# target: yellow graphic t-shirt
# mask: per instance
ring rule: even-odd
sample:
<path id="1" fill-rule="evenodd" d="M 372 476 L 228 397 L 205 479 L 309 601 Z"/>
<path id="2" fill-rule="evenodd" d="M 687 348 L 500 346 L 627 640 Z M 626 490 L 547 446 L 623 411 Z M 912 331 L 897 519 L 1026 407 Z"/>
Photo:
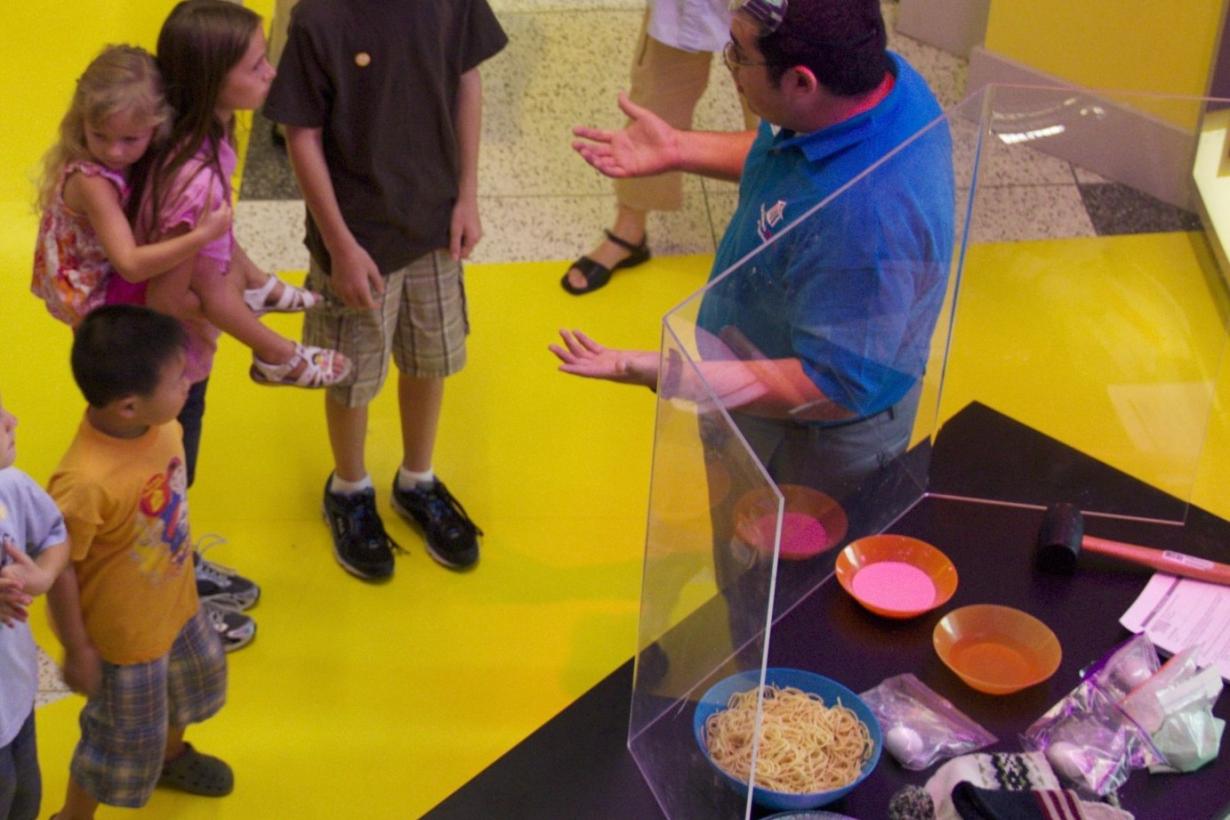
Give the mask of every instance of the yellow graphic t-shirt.
<path id="1" fill-rule="evenodd" d="M 167 654 L 182 627 L 198 608 L 191 554 L 186 493 L 186 477 L 181 426 L 175 421 L 151 429 L 137 439 L 121 439 L 103 434 L 83 419 L 73 443 L 48 483 L 48 491 L 60 507 L 67 526 L 86 630 L 103 658 L 114 664 L 145 663 Z"/>

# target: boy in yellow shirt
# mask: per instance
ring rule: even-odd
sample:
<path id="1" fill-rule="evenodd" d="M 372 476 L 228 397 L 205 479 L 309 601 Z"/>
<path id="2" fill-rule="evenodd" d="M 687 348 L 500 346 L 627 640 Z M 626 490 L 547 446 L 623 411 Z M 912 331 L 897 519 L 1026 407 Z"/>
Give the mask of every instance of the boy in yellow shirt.
<path id="1" fill-rule="evenodd" d="M 71 355 L 73 375 L 89 405 L 74 440 L 50 480 L 48 490 L 65 515 L 72 561 L 47 596 L 65 653 L 65 682 L 88 698 L 80 719 L 82 734 L 73 756 L 65 805 L 56 816 L 61 820 L 92 818 L 99 803 L 125 807 L 142 807 L 158 783 L 202 795 L 220 796 L 231 792 L 234 776 L 225 762 L 196 751 L 183 739 L 186 726 L 214 715 L 226 700 L 226 663 L 222 647 L 200 607 L 191 560 L 182 429 L 176 420 L 190 387 L 185 376 L 185 337 L 178 321 L 144 308 L 118 305 L 96 309 L 78 327 Z"/>

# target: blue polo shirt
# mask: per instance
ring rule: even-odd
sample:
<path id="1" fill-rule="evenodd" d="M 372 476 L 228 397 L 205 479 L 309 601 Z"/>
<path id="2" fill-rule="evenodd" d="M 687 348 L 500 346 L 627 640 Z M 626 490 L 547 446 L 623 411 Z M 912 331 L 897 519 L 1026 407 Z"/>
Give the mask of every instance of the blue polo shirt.
<path id="1" fill-rule="evenodd" d="M 894 88 L 876 107 L 838 124 L 809 134 L 798 134 L 763 123 L 748 155 L 740 182 L 738 207 L 720 243 L 697 321 L 701 328 L 721 338 L 740 358 L 799 358 L 808 376 L 825 395 L 861 418 L 877 414 L 901 400 L 923 373 L 931 337 L 944 296 L 953 247 L 954 205 L 951 137 L 940 107 L 922 77 L 901 56 L 890 53 L 895 76 Z"/>

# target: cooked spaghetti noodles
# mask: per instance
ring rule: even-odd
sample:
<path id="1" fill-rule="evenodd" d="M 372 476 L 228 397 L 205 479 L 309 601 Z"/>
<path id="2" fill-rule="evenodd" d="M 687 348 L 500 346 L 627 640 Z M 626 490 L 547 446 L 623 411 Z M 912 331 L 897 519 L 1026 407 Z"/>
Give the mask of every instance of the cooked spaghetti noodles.
<path id="1" fill-rule="evenodd" d="M 840 703 L 828 708 L 819 696 L 790 687 L 768 685 L 764 688 L 759 750 L 757 755 L 755 783 L 757 787 L 793 794 L 813 793 L 842 787 L 854 781 L 873 752 L 873 746 L 867 726 L 851 710 Z M 706 744 L 713 761 L 732 777 L 748 782 L 751 766 L 758 687 L 731 695 L 726 708 L 709 716 L 705 725 Z"/>

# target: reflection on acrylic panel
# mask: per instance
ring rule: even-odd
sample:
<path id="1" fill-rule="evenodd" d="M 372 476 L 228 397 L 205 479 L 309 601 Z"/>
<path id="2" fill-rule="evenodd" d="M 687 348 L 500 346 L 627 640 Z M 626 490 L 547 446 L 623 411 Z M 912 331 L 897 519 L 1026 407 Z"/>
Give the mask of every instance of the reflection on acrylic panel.
<path id="1" fill-rule="evenodd" d="M 1050 215 L 1081 204 L 1074 181 L 1123 187 L 1172 206 L 1185 207 L 1191 173 L 1168 160 L 1153 124 L 1197 116 L 1199 101 L 1095 96 L 1069 89 L 989 86 L 953 109 L 836 190 L 824 192 L 797 220 L 767 211 L 760 215 L 763 240 L 664 318 L 657 420 L 629 748 L 668 817 L 752 816 L 752 801 L 717 778 L 689 735 L 696 697 L 730 674 L 765 669 L 774 622 L 820 586 L 831 583 L 837 554 L 850 542 L 882 532 L 927 495 L 953 496 L 979 502 L 1042 507 L 1062 499 L 1094 514 L 1182 523 L 1197 480 L 1225 342 L 1221 318 L 1189 295 L 1203 286 L 1214 262 L 1201 234 L 1101 235 L 1082 209 L 1063 234 L 1052 229 Z M 1142 480 L 1160 490 L 1148 500 L 1115 491 L 1114 481 L 1093 483 L 1006 437 L 983 448 L 1012 463 L 1012 481 L 983 466 L 979 452 L 950 459 L 944 442 L 948 421 L 978 403 L 1119 470 L 1126 484 Z M 933 200 L 947 195 L 946 217 L 926 226 L 885 216 L 904 194 L 903 184 Z M 853 435 L 869 418 L 886 430 L 878 447 Z M 802 373 L 819 392 L 799 383 L 791 358 L 822 363 Z M 839 246 L 875 260 L 864 265 L 837 255 Z M 819 298 L 850 309 L 812 310 Z"/>

